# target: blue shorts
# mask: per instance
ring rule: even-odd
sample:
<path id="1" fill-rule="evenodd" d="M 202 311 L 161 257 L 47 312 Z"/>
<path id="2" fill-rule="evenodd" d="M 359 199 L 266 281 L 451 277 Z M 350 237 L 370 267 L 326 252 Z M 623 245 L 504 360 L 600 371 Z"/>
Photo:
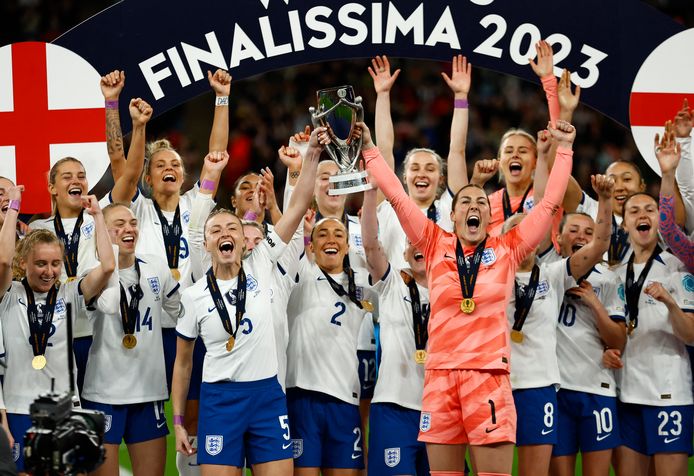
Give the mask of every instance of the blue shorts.
<path id="1" fill-rule="evenodd" d="M 558 408 L 557 415 L 558 438 L 553 450 L 552 456 L 564 456 L 576 454 L 579 450 L 583 452 L 588 452 L 612 449 L 621 444 L 619 422 L 617 415 L 617 397 L 610 397 L 569 390 L 561 389 L 557 393 Z"/>
<path id="2" fill-rule="evenodd" d="M 19 414 L 7 413 L 7 418 L 10 431 L 15 441 L 12 450 L 12 456 L 17 468 L 18 472 L 25 472 L 24 461 L 24 435 L 26 432 L 32 425 L 31 419 L 29 415 Z"/>
<path id="3" fill-rule="evenodd" d="M 358 350 L 357 355 L 359 362 L 359 367 L 358 371 L 361 389 L 360 394 L 360 399 L 371 399 L 373 396 L 376 380 L 376 352 L 367 350 Z"/>
<path id="4" fill-rule="evenodd" d="M 118 405 L 101 403 L 82 400 L 82 406 L 86 409 L 102 411 L 105 415 L 105 428 L 104 443 L 120 445 L 121 441 L 130 444 L 138 443 L 165 437 L 169 433 L 166 420 L 163 401 Z"/>
<path id="5" fill-rule="evenodd" d="M 203 366 L 206 350 L 201 338 L 195 340 L 193 355 L 193 360 L 187 400 L 200 400 Z"/>
<path id="6" fill-rule="evenodd" d="M 635 451 L 648 456 L 659 453 L 686 453 L 691 456 L 693 452 L 692 441 L 694 430 L 694 405 L 674 406 L 652 406 L 619 402 L 618 407 L 621 430 L 622 444 Z"/>
<path id="7" fill-rule="evenodd" d="M 555 445 L 557 441 L 557 425 L 556 421 L 557 403 L 557 392 L 555 386 L 546 386 L 548 387 L 513 390 L 513 396 L 517 414 L 516 446 L 533 445 Z"/>
<path id="8" fill-rule="evenodd" d="M 168 393 L 170 396 L 172 383 L 173 369 L 176 355 L 177 339 L 176 328 L 162 328 L 162 338 L 165 363 L 165 369 Z"/>
<path id="9" fill-rule="evenodd" d="M 425 443 L 417 441 L 419 430 L 420 411 L 408 409 L 392 403 L 372 403 L 369 420 L 368 471 L 370 475 L 429 475 L 429 467 Z"/>
<path id="10" fill-rule="evenodd" d="M 198 426 L 198 444 L 197 461 L 199 465 L 205 464 L 233 466 L 243 468 L 245 458 L 251 465 L 292 458 L 292 443 L 285 396 L 276 377 L 250 382 L 230 382 L 202 383 L 201 387 Z"/>
<path id="11" fill-rule="evenodd" d="M 75 338 L 73 340 L 73 350 L 77 372 L 77 383 L 79 394 L 81 394 L 83 387 L 86 370 L 87 362 L 89 354 L 89 350 L 92 344 L 93 339 L 90 335 L 85 337 Z"/>
<path id="12" fill-rule="evenodd" d="M 318 392 L 304 390 L 296 387 L 287 389 L 287 400 L 294 446 L 294 467 L 304 467 L 364 469 L 363 446 L 364 442 L 361 427 L 359 407 L 342 401 L 334 397 Z"/>

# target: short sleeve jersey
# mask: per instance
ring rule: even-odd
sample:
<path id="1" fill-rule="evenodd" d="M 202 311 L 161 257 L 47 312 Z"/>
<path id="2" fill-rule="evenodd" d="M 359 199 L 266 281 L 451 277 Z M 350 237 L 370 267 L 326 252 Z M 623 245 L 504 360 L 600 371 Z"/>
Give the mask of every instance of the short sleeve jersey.
<path id="1" fill-rule="evenodd" d="M 272 309 L 272 291 L 274 267 L 276 263 L 270 250 L 272 247 L 279 251 L 286 246 L 282 241 L 270 243 L 267 238 L 256 246 L 250 255 L 243 262 L 243 268 L 246 275 L 246 310 L 236 334 L 235 344 L 230 352 L 225 349 L 230 335 L 225 329 L 207 285 L 206 277 L 201 278 L 194 285 L 183 291 L 181 301 L 184 308 L 184 314 L 178 321 L 176 329 L 178 335 L 188 341 L 201 337 L 207 350 L 204 361 L 202 381 L 209 383 L 223 381 L 255 381 L 277 376 L 277 356 Z M 238 278 L 230 280 L 216 280 L 223 297 L 233 328 L 236 322 L 235 311 L 237 295 L 236 290 Z"/>
<path id="2" fill-rule="evenodd" d="M 655 406 L 690 405 L 694 402 L 692 398 L 692 373 L 690 361 L 685 344 L 675 335 L 666 305 L 642 292 L 652 283 L 659 282 L 665 287 L 685 313 L 694 313 L 694 276 L 686 272 L 681 262 L 668 252 L 662 252 L 654 261 L 642 288 L 638 303 L 638 325 L 628 339 L 623 356 L 623 367 L 619 374 L 620 398 L 622 402 Z M 626 279 L 627 265 L 624 264 L 615 269 L 622 279 Z M 634 264 L 635 279 L 637 279 L 646 264 Z"/>
<path id="3" fill-rule="evenodd" d="M 99 264 L 96 251 L 96 236 L 94 220 L 92 216 L 85 212 L 83 214 L 83 221 L 80 227 L 80 237 L 78 247 L 78 263 L 76 276 L 83 276 Z M 92 336 L 92 331 L 91 325 L 84 311 L 75 315 L 75 319 L 74 338 Z M 50 231 L 55 234 L 54 217 L 37 220 L 31 223 L 32 229 L 45 229 Z M 72 236 L 78 218 L 61 219 L 65 233 L 68 237 Z M 64 265 L 61 274 L 61 282 L 65 283 L 68 278 L 68 276 Z M 105 200 L 101 199 L 100 204 L 103 206 Z"/>
<path id="4" fill-rule="evenodd" d="M 42 370 L 35 370 L 32 366 L 33 353 L 30 328 L 27 313 L 27 298 L 25 288 L 21 282 L 14 281 L 0 302 L 0 321 L 2 322 L 4 345 L 6 353 L 6 365 L 3 388 L 7 412 L 28 415 L 30 404 L 41 394 L 51 390 L 51 381 L 55 378 L 55 392 L 66 392 L 70 389 L 67 359 L 67 304 L 71 304 L 73 316 L 76 311 L 84 311 L 84 300 L 79 289 L 80 279 L 60 285 L 58 292 L 45 354 L 47 364 Z M 39 308 L 39 317 L 42 319 L 47 293 L 35 293 L 35 301 Z"/>
<path id="5" fill-rule="evenodd" d="M 165 246 L 161 223 L 158 215 L 151 199 L 144 196 L 138 191 L 132 201 L 131 208 L 138 220 L 139 232 L 139 237 L 136 249 L 137 253 L 145 255 L 157 255 L 166 260 Z M 189 233 L 189 224 L 193 201 L 199 190 L 197 183 L 193 188 L 180 196 L 179 204 L 182 233 L 180 238 L 178 267 L 181 277 L 179 282 L 182 290 L 188 287 L 200 277 L 194 275 L 192 266 Z M 165 328 L 176 327 L 176 322 L 165 315 L 162 323 Z M 161 211 L 169 224 L 173 224 L 174 212 Z"/>
<path id="6" fill-rule="evenodd" d="M 377 403 L 393 403 L 412 410 L 421 410 L 421 405 L 424 380 L 424 366 L 415 362 L 414 355 L 416 350 L 414 332 L 413 315 L 409 290 L 399 271 L 389 268 L 385 276 L 372 286 L 379 297 L 379 305 L 378 322 L 380 326 L 380 342 L 382 351 L 378 377 L 372 402 Z M 420 301 L 424 313 L 429 312 L 429 293 L 427 288 L 417 284 Z"/>
<path id="7" fill-rule="evenodd" d="M 360 308 L 346 297 L 340 297 L 333 290 L 325 276 L 318 266 L 304 258 L 301 263 L 298 283 L 292 292 L 287 309 L 289 324 L 288 366 L 286 383 L 288 388 L 296 387 L 324 393 L 351 404 L 359 404 L 360 388 L 358 374 L 357 347 L 358 334 L 365 316 L 367 312 Z M 355 282 L 357 289 L 357 298 L 374 300 L 366 275 L 356 269 L 355 274 Z M 346 290 L 348 285 L 346 273 L 330 276 Z"/>
<path id="8" fill-rule="evenodd" d="M 565 295 L 558 318 L 557 353 L 561 378 L 561 388 L 606 396 L 616 396 L 616 384 L 613 370 L 605 368 L 602 364 L 603 344 L 597 327 L 595 315 L 589 307 L 573 296 Z M 624 287 L 618 276 L 603 264 L 597 264 L 586 279 L 592 286 L 595 293 L 613 321 L 626 322 L 625 314 Z"/>
<path id="9" fill-rule="evenodd" d="M 541 265 L 535 296 L 522 328 L 523 339 L 521 343 L 511 342 L 511 383 L 513 389 L 541 388 L 551 385 L 560 385 L 560 376 L 557 355 L 557 319 L 565 291 L 576 284 L 568 268 L 568 259 Z M 507 313 L 510 328 L 514 327 L 515 293 L 512 293 Z M 531 272 L 516 272 L 516 280 L 523 285 L 528 285 Z"/>
<path id="10" fill-rule="evenodd" d="M 109 404 L 130 404 L 164 400 L 168 397 L 161 330 L 163 314 L 169 314 L 178 317 L 180 304 L 179 285 L 173 278 L 166 262 L 159 255 L 138 255 L 140 274 L 139 284 L 143 293 L 135 323 L 136 346 L 130 350 L 124 347 L 122 341 L 124 333 L 120 310 L 116 312 L 97 309 L 88 311 L 94 330 L 93 342 L 90 348 L 82 397 L 91 401 Z M 138 278 L 134 266 L 125 270 L 116 270 L 130 303 L 130 295 L 128 291 Z"/>

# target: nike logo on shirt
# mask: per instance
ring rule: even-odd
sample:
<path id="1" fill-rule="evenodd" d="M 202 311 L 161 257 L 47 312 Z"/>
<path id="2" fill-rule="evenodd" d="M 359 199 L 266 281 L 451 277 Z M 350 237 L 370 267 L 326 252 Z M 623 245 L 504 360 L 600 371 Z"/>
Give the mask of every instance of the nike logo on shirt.
<path id="1" fill-rule="evenodd" d="M 166 425 L 166 421 L 159 423 L 157 423 L 157 428 L 161 428 Z"/>
<path id="2" fill-rule="evenodd" d="M 606 434 L 601 436 L 597 436 L 596 438 L 596 441 L 601 441 L 605 439 L 611 435 L 611 433 Z"/>
<path id="3" fill-rule="evenodd" d="M 547 430 L 543 429 L 541 432 L 541 433 L 543 436 L 548 434 L 554 431 L 554 429 Z"/>
<path id="4" fill-rule="evenodd" d="M 665 444 L 668 444 L 675 441 L 679 439 L 681 437 L 677 437 L 673 438 L 666 438 L 663 440 Z"/>
<path id="5" fill-rule="evenodd" d="M 490 433 L 494 431 L 499 428 L 498 426 L 491 429 L 487 428 L 485 430 L 486 433 Z"/>
<path id="6" fill-rule="evenodd" d="M 290 443 L 284 444 L 282 445 L 282 449 L 285 450 L 291 446 L 292 445 L 291 441 Z"/>
<path id="7" fill-rule="evenodd" d="M 215 310 L 216 308 L 216 306 L 212 306 L 214 307 L 208 308 L 208 312 L 211 312 Z"/>
<path id="8" fill-rule="evenodd" d="M 356 454 L 352 454 L 350 458 L 354 460 L 359 458 L 363 455 L 359 454 L 355 455 Z"/>

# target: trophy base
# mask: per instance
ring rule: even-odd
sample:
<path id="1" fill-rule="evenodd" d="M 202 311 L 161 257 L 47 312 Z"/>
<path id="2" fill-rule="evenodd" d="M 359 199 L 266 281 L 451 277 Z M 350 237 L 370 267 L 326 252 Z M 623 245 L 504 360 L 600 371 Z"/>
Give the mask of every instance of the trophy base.
<path id="1" fill-rule="evenodd" d="M 374 187 L 367 181 L 368 173 L 365 171 L 355 171 L 357 172 L 341 173 L 329 177 L 329 182 L 334 186 L 328 190 L 328 194 L 332 196 L 339 195 L 346 195 L 372 189 Z"/>

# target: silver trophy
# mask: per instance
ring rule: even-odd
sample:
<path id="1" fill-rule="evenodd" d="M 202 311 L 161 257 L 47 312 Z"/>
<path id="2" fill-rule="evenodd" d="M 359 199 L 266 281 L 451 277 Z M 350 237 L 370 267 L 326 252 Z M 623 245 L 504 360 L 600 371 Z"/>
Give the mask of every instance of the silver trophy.
<path id="1" fill-rule="evenodd" d="M 347 85 L 317 91 L 317 108 L 309 107 L 314 127 L 326 127 L 331 141 L 325 148 L 332 160 L 338 165 L 340 172 L 336 175 L 330 177 L 329 182 L 334 186 L 328 190 L 329 195 L 343 195 L 371 189 L 372 185 L 368 183 L 366 170 L 357 170 L 362 144 L 361 134 L 355 138 L 356 122 L 363 122 L 363 108 L 361 102 L 361 97 L 355 97 L 352 86 Z"/>

